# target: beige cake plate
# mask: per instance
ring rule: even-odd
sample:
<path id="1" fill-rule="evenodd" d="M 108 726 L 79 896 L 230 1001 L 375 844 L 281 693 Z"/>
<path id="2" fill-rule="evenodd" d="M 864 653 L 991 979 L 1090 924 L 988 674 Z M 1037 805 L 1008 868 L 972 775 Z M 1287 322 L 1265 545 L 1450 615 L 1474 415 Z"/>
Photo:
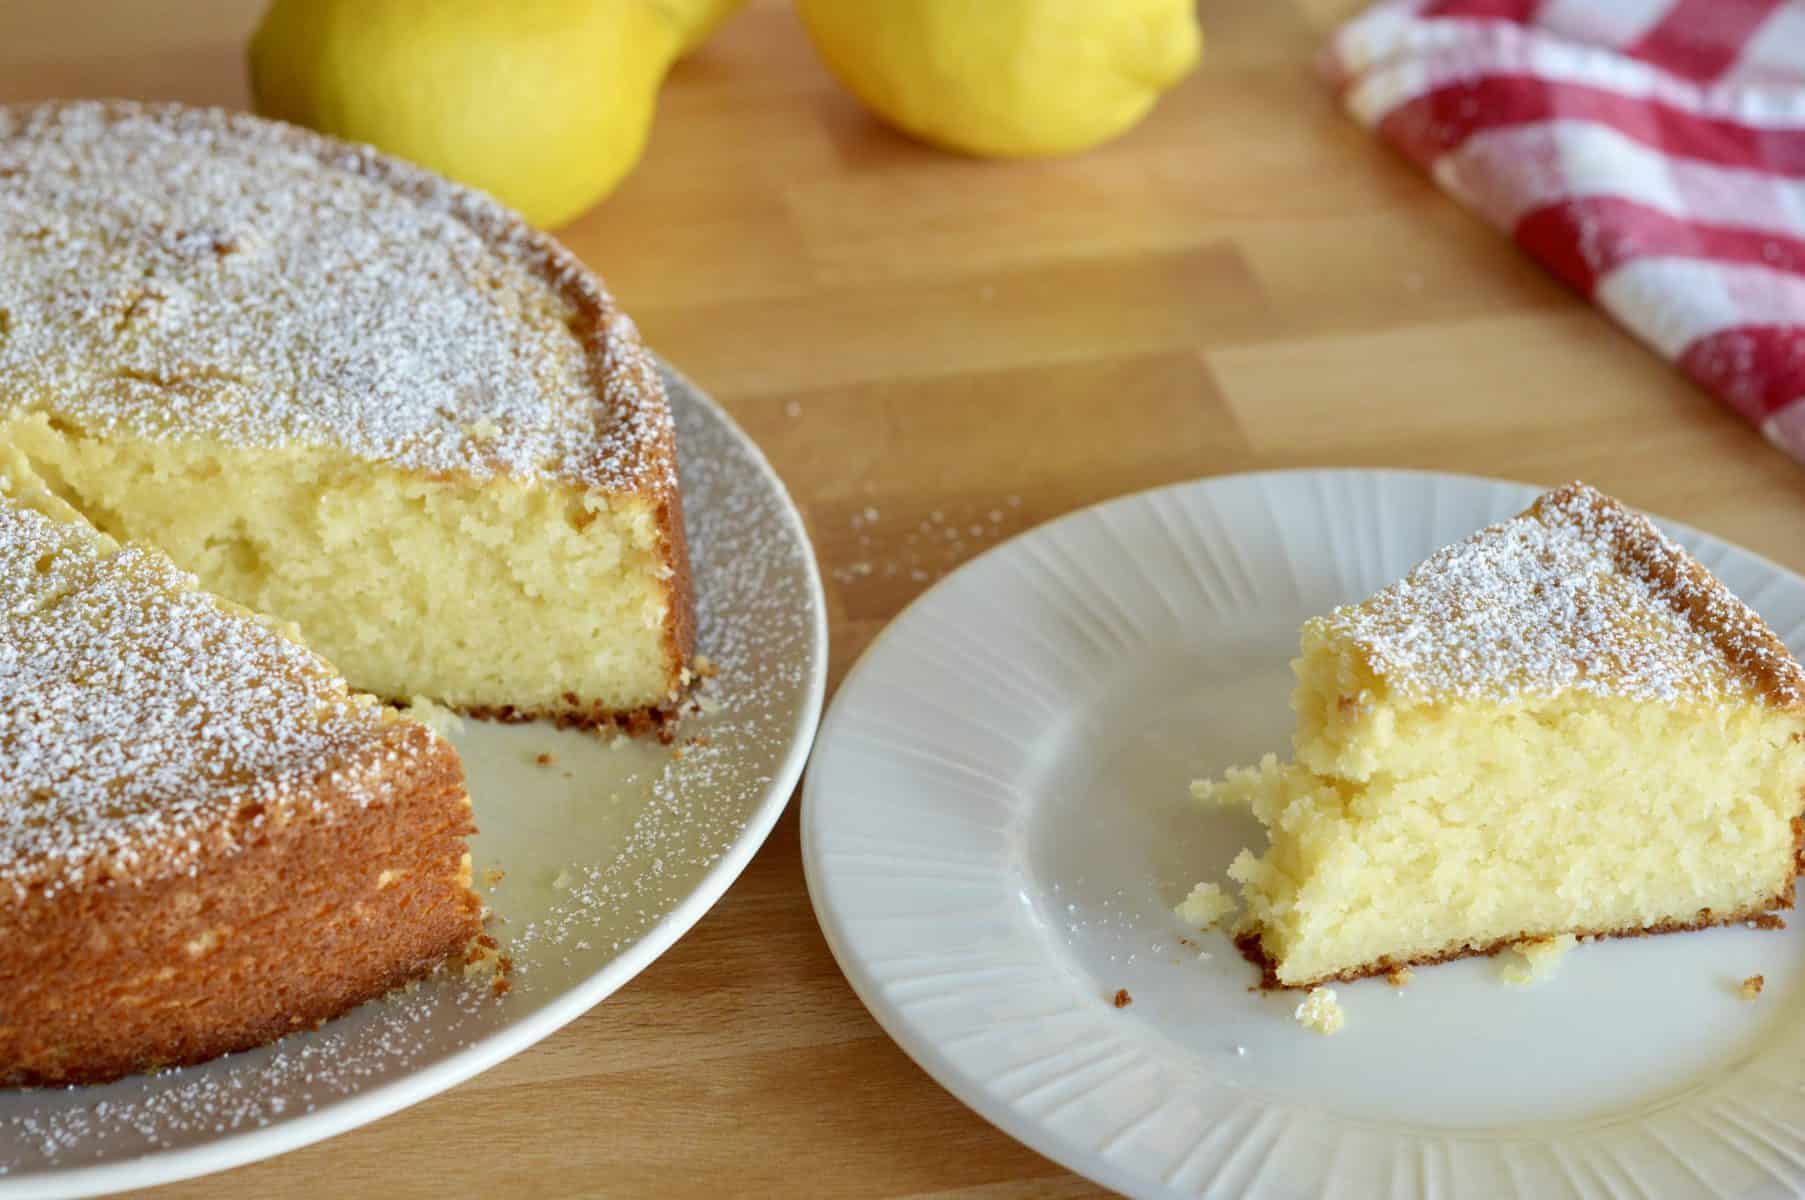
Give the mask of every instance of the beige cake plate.
<path id="1" fill-rule="evenodd" d="M 679 726 L 680 756 L 652 742 L 614 742 L 540 725 L 508 726 L 467 721 L 453 737 L 465 761 L 481 832 L 473 843 L 479 888 L 501 921 L 492 929 L 515 962 L 511 992 L 496 1000 L 484 981 L 436 980 L 274 1045 L 192 1068 L 90 1088 L 0 1093 L 0 1198 L 89 1195 L 194 1176 L 280 1153 L 371 1121 L 443 1090 L 546 1037 L 626 983 L 696 923 L 742 871 L 780 816 L 807 757 L 824 693 L 827 647 L 824 597 L 807 535 L 787 492 L 755 446 L 711 400 L 668 370 L 699 611 L 698 645 L 720 672 L 705 691 L 705 710 Z M 504 873 L 498 884 L 483 882 L 489 867 Z"/>
<path id="2" fill-rule="evenodd" d="M 1024 1143 L 1115 1190 L 1141 1197 L 1790 1197 L 1805 1191 L 1805 914 L 1779 934 L 1737 928 L 1580 946 L 1537 988 L 1506 987 L 1486 958 L 1421 969 L 1403 990 L 1376 979 L 1338 987 L 1347 1028 L 1326 1039 L 1292 1020 L 1297 995 L 1250 992 L 1257 976 L 1222 935 L 1185 929 L 1170 911 L 1197 878 L 1219 879 L 1240 846 L 1265 844 L 1251 815 L 1205 814 L 1188 799 L 1187 782 L 1288 745 L 1290 661 L 1303 619 L 1376 591 L 1435 549 L 1522 508 L 1536 490 L 1519 484 L 1410 472 L 1323 470 L 1222 477 L 1126 497 L 1039 527 L 973 561 L 921 597 L 875 641 L 841 687 L 824 723 L 804 791 L 803 840 L 811 897 L 839 964 L 872 1013 L 918 1064 L 969 1106 Z M 1805 650 L 1805 579 L 1701 533 L 1666 527 L 1774 626 L 1796 655 Z M 1767 983 L 1758 1001 L 1742 999 L 1737 983 L 1759 972 Z"/>

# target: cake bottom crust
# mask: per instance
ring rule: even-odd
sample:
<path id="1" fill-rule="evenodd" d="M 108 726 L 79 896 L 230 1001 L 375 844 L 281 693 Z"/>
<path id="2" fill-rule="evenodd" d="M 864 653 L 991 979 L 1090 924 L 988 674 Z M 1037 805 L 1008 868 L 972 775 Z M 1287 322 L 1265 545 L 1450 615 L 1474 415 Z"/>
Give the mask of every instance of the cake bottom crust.
<path id="1" fill-rule="evenodd" d="M 1284 983 L 1278 979 L 1276 965 L 1265 952 L 1257 930 L 1237 934 L 1232 941 L 1244 958 L 1261 971 L 1259 990 L 1306 990 L 1331 983 L 1352 982 L 1359 979 L 1388 974 L 1402 968 L 1434 965 L 1468 957 L 1491 956 L 1521 943 L 1543 937 L 1570 934 L 1582 938 L 1630 938 L 1693 931 L 1740 922 L 1752 922 L 1763 928 L 1783 928 L 1783 921 L 1773 911 L 1793 907 L 1795 886 L 1790 879 L 1784 891 L 1766 902 L 1721 915 L 1705 910 L 1698 919 L 1690 922 L 1671 920 L 1649 926 L 1615 929 L 1570 929 L 1551 934 L 1521 933 L 1478 946 L 1437 954 L 1404 959 L 1381 958 L 1375 962 L 1299 983 Z"/>
<path id="2" fill-rule="evenodd" d="M 667 743 L 675 737 L 672 728 L 679 715 L 681 703 L 664 706 L 650 706 L 624 711 L 612 710 L 599 703 L 585 706 L 573 696 L 568 698 L 569 707 L 542 707 L 524 708 L 511 705 L 489 706 L 448 706 L 453 711 L 472 719 L 514 724 L 547 721 L 560 728 L 593 730 L 616 729 L 632 738 L 653 735 Z"/>
<path id="3" fill-rule="evenodd" d="M 668 744 L 675 739 L 675 726 L 685 711 L 693 711 L 696 689 L 715 673 L 712 664 L 700 664 L 692 671 L 685 669 L 673 686 L 672 698 L 668 703 L 625 710 L 611 709 L 599 701 L 585 702 L 575 694 L 565 693 L 562 706 L 477 705 L 473 706 L 447 705 L 451 710 L 472 719 L 508 723 L 550 722 L 557 727 L 600 731 L 612 728 L 631 737 L 655 736 L 660 742 Z"/>

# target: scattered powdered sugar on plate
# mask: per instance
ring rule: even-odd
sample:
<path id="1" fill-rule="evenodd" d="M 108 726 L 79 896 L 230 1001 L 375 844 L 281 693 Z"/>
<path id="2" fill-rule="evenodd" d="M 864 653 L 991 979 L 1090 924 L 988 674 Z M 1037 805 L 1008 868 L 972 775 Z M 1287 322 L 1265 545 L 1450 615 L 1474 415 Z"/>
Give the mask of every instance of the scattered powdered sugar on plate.
<path id="1" fill-rule="evenodd" d="M 469 721 L 453 738 L 465 758 L 482 833 L 472 842 L 480 888 L 495 914 L 490 929 L 514 964 L 511 990 L 495 998 L 487 981 L 450 970 L 308 1033 L 202 1065 L 90 1088 L 0 1092 L 0 1186 L 133 1159 L 131 1184 L 159 1181 L 159 1159 L 292 1122 L 325 1122 L 333 1132 L 392 1111 L 395 1102 L 358 1110 L 357 1101 L 371 1090 L 429 1070 L 521 1023 L 548 1019 L 547 1008 L 594 981 L 641 940 L 669 941 L 700 913 L 684 902 L 708 887 L 709 872 L 769 825 L 788 796 L 770 794 L 795 745 L 811 731 L 825 649 L 809 548 L 751 448 L 713 405 L 680 379 L 666 378 L 678 427 L 686 513 L 697 588 L 700 650 L 713 666 L 697 711 L 681 721 L 673 746 L 554 729 Z"/>

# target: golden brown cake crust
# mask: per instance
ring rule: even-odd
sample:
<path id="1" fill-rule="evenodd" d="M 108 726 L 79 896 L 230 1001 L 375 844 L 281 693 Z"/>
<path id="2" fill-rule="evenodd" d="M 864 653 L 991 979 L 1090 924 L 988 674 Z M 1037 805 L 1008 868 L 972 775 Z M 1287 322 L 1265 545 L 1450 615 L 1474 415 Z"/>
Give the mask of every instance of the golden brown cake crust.
<path id="1" fill-rule="evenodd" d="M 666 620 L 667 662 L 672 670 L 671 693 L 675 701 L 695 652 L 696 618 L 691 570 L 680 492 L 672 487 L 658 508 L 658 521 L 667 549 L 667 560 L 673 571 L 670 587 L 671 601 Z"/>
<path id="2" fill-rule="evenodd" d="M 1577 481 L 1539 497 L 1530 511 L 1540 516 L 1545 510 L 1587 513 L 1590 525 L 1607 538 L 1620 569 L 1639 577 L 1693 627 L 1703 633 L 1735 669 L 1769 702 L 1779 707 L 1805 707 L 1805 671 L 1765 622 L 1699 563 L 1666 537 L 1645 517 L 1586 484 Z"/>
<path id="3" fill-rule="evenodd" d="M 355 764 L 326 764 L 292 822 L 279 826 L 238 815 L 228 843 L 240 849 L 210 856 L 195 869 L 133 883 L 106 881 L 79 888 L 35 889 L 22 899 L 0 894 L 0 1086 L 98 1083 L 137 1071 L 198 1062 L 319 1024 L 430 970 L 480 935 L 480 904 L 467 887 L 464 838 L 474 831 L 460 765 L 450 747 L 416 724 L 395 721 Z M 335 767 L 350 766 L 353 778 L 373 769 L 385 772 L 381 794 L 371 801 L 363 784 L 347 792 Z"/>

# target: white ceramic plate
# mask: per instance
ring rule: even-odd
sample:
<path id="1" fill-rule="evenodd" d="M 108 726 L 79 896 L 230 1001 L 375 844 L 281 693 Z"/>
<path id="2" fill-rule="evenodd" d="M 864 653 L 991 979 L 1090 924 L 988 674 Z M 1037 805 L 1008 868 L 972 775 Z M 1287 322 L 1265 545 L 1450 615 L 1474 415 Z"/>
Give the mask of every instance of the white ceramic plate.
<path id="1" fill-rule="evenodd" d="M 1289 746 L 1289 662 L 1303 619 L 1381 588 L 1433 550 L 1524 506 L 1535 490 L 1510 483 L 1406 472 L 1302 471 L 1211 479 L 1120 499 L 1038 528 L 971 562 L 921 598 L 873 644 L 835 698 L 805 782 L 803 836 L 811 895 L 830 944 L 854 988 L 889 1033 L 940 1083 L 1003 1130 L 1077 1171 L 1133 1196 L 1789 1196 L 1805 1186 L 1805 918 L 1784 934 L 1731 929 L 1581 946 L 1538 988 L 1505 987 L 1487 958 L 1420 970 L 1404 990 L 1376 980 L 1338 987 L 1347 1029 L 1324 1039 L 1291 1019 L 1298 996 L 1252 993 L 1255 974 L 1220 933 L 1195 934 L 1170 913 L 1195 879 L 1221 879 L 1236 849 L 1265 841 L 1249 815 L 1206 815 L 1188 800 L 1188 781 Z M 1689 529 L 1668 527 L 1799 652 L 1805 649 L 1805 579 Z M 1767 989 L 1754 1003 L 1738 997 L 1738 981 L 1761 972 Z"/>
<path id="2" fill-rule="evenodd" d="M 411 994 L 367 1005 L 319 1030 L 197 1067 L 95 1088 L 0 1093 L 0 1198 L 86 1195 L 194 1176 L 280 1153 L 371 1121 L 439 1092 L 526 1048 L 593 1006 L 641 971 L 701 918 L 749 862 L 784 808 L 805 760 L 821 706 L 827 654 L 824 596 L 803 526 L 782 485 L 751 441 L 692 384 L 666 371 L 679 437 L 683 488 L 699 612 L 698 645 L 720 671 L 707 690 L 706 711 L 678 726 L 681 757 L 655 743 L 613 742 L 539 725 L 507 726 L 469 722 L 453 738 L 464 758 L 481 832 L 472 844 L 481 890 L 503 922 L 494 930 L 515 962 L 511 993 L 497 1001 L 483 983 L 430 982 Z M 506 873 L 492 888 L 480 879 L 488 866 Z"/>

